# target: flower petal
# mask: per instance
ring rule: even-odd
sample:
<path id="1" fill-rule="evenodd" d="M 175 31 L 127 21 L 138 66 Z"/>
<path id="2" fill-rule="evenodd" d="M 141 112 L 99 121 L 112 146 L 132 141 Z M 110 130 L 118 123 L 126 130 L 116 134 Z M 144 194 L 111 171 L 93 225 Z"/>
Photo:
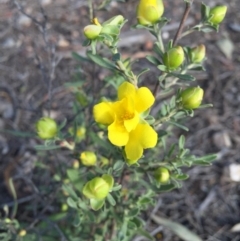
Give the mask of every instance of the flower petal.
<path id="1" fill-rule="evenodd" d="M 135 130 L 131 131 L 129 136 L 129 140 L 125 148 L 126 155 L 128 159 L 133 160 L 131 161 L 137 160 L 141 157 L 143 153 L 143 149 L 155 147 L 157 143 L 157 134 L 153 128 L 147 124 L 138 124 Z"/>
<path id="2" fill-rule="evenodd" d="M 129 134 L 123 124 L 123 123 L 120 122 L 116 120 L 108 127 L 108 137 L 111 143 L 117 146 L 123 146 L 127 144 L 129 138 Z"/>
<path id="3" fill-rule="evenodd" d="M 94 118 L 96 122 L 103 124 L 110 124 L 114 121 L 114 117 L 115 115 L 112 107 L 112 103 L 110 102 L 102 102 L 94 106 L 93 111 Z"/>
<path id="4" fill-rule="evenodd" d="M 145 87 L 141 87 L 136 91 L 135 102 L 135 109 L 140 113 L 141 113 L 145 111 L 152 106 L 155 100 L 155 99 L 153 95 L 149 89 Z"/>
<path id="5" fill-rule="evenodd" d="M 133 118 L 126 120 L 124 120 L 124 125 L 127 131 L 130 132 L 135 129 L 138 123 L 139 123 L 139 118 L 140 120 L 138 112 L 135 111 L 134 116 Z"/>
<path id="6" fill-rule="evenodd" d="M 133 84 L 130 83 L 125 81 L 126 82 L 124 82 L 119 86 L 118 91 L 118 99 L 120 100 L 126 97 L 128 97 L 132 95 L 135 95 L 136 91 L 136 89 Z"/>
<path id="7" fill-rule="evenodd" d="M 156 146 L 158 137 L 157 133 L 150 125 L 146 124 L 139 124 L 138 127 L 137 132 L 138 130 L 141 134 L 140 139 L 141 144 L 144 149 L 148 148 L 152 148 Z"/>

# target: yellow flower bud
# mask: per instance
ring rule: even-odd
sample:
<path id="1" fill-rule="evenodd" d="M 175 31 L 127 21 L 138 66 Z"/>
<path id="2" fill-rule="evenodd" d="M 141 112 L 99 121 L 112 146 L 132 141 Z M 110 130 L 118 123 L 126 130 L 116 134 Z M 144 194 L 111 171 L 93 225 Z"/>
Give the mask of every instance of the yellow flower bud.
<path id="1" fill-rule="evenodd" d="M 11 219 L 7 218 L 4 219 L 6 220 L 4 220 L 6 224 L 8 224 L 12 222 Z"/>
<path id="2" fill-rule="evenodd" d="M 85 185 L 83 188 L 83 193 L 87 198 L 92 199 L 101 200 L 107 197 L 107 196 L 113 185 L 113 181 L 114 183 L 112 176 L 108 175 L 104 175 L 101 177 L 96 177 L 91 180 L 85 184 Z"/>
<path id="3" fill-rule="evenodd" d="M 139 24 L 144 25 L 152 25 L 158 21 L 161 17 L 164 11 L 164 6 L 162 0 L 140 0 L 140 2 L 137 8 L 137 19 Z"/>
<path id="4" fill-rule="evenodd" d="M 221 5 L 222 6 L 217 6 L 211 9 L 210 12 L 210 16 L 212 15 L 212 17 L 210 17 L 209 21 L 210 23 L 215 24 L 219 24 L 223 21 L 227 11 L 227 6 Z"/>
<path id="5" fill-rule="evenodd" d="M 164 65 L 165 65 L 170 69 L 175 69 L 177 68 L 183 63 L 184 59 L 184 52 L 181 46 L 177 46 L 170 49 L 165 53 L 164 53 L 163 57 L 163 61 Z"/>
<path id="6" fill-rule="evenodd" d="M 86 38 L 91 40 L 96 39 L 99 35 L 102 29 L 102 26 L 92 24 L 87 26 L 86 26 L 83 31 Z"/>
<path id="7" fill-rule="evenodd" d="M 74 160 L 72 165 L 74 169 L 79 169 L 79 167 L 80 165 L 78 160 Z"/>
<path id="8" fill-rule="evenodd" d="M 201 104 L 203 98 L 204 90 L 199 87 L 191 87 L 186 89 L 180 93 L 182 107 L 187 110 L 194 109 L 198 108 Z"/>
<path id="9" fill-rule="evenodd" d="M 84 151 L 86 152 L 82 152 L 80 156 L 80 159 L 83 165 L 88 166 L 92 166 L 96 165 L 97 158 L 95 154 L 94 153 L 89 151 Z"/>
<path id="10" fill-rule="evenodd" d="M 25 236 L 27 234 L 26 230 L 22 229 L 22 231 L 21 229 L 18 235 L 21 237 Z"/>
<path id="11" fill-rule="evenodd" d="M 74 137 L 75 137 L 75 141 L 78 142 L 82 141 L 85 137 L 86 132 L 86 128 L 82 126 L 81 126 L 77 127 L 77 128 L 75 131 L 73 127 L 69 128 L 69 130 L 68 130 L 70 134 Z"/>
<path id="12" fill-rule="evenodd" d="M 169 170 L 167 168 L 163 167 L 160 167 L 156 169 L 154 173 L 154 176 L 157 182 L 161 183 L 165 183 L 168 182 L 168 181 L 170 177 Z"/>
<path id="13" fill-rule="evenodd" d="M 68 209 L 68 205 L 65 203 L 64 202 L 61 206 L 61 210 L 62 212 L 66 212 Z"/>
<path id="14" fill-rule="evenodd" d="M 192 62 L 195 63 L 201 63 L 202 61 L 205 57 L 206 49 L 204 45 L 202 44 L 199 45 L 191 49 L 190 56 Z"/>
<path id="15" fill-rule="evenodd" d="M 42 117 L 36 124 L 36 128 L 38 136 L 42 139 L 50 139 L 55 137 L 57 133 L 57 123 L 53 119 L 46 117 Z"/>

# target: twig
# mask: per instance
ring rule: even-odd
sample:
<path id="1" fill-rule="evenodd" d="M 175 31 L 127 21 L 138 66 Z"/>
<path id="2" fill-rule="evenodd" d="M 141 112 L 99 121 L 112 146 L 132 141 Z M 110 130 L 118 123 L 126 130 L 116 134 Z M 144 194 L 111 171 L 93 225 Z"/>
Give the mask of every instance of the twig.
<path id="1" fill-rule="evenodd" d="M 89 12 L 90 22 L 94 17 L 93 5 L 92 0 L 88 0 Z"/>
<path id="2" fill-rule="evenodd" d="M 37 0 L 43 19 L 42 21 L 37 20 L 36 18 L 26 12 L 23 7 L 18 1 L 19 0 L 13 0 L 14 3 L 17 8 L 21 13 L 29 18 L 38 26 L 40 31 L 42 35 L 46 50 L 48 54 L 48 66 L 46 67 L 41 60 L 41 59 L 36 53 L 36 58 L 40 72 L 41 70 L 42 79 L 48 91 L 48 112 L 50 112 L 52 99 L 52 85 L 53 81 L 55 78 L 55 73 L 56 67 L 59 63 L 61 61 L 61 57 L 57 57 L 55 45 L 49 41 L 48 33 L 47 32 L 47 28 L 48 18 L 39 0 Z"/>
<path id="3" fill-rule="evenodd" d="M 178 29 L 173 41 L 173 46 L 175 46 L 178 40 L 181 35 L 182 31 L 184 27 L 184 24 L 189 14 L 193 0 L 190 0 L 186 2 L 186 5 L 184 13 Z"/>

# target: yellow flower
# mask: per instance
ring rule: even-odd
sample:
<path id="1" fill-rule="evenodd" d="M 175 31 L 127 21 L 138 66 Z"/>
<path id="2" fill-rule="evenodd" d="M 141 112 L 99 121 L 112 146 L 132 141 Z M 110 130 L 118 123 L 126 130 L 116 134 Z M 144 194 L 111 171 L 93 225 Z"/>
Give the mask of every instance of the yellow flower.
<path id="1" fill-rule="evenodd" d="M 127 158 L 132 161 L 128 164 L 133 164 L 141 157 L 143 153 L 143 149 L 150 148 L 154 147 L 157 142 L 157 134 L 151 126 L 141 118 L 141 114 L 152 106 L 155 100 L 154 97 L 149 89 L 145 87 L 137 88 L 133 85 L 127 82 L 123 82 L 118 89 L 118 101 L 114 102 L 109 102 L 105 101 L 95 105 L 93 111 L 96 122 L 103 124 L 108 125 L 108 137 L 111 143 L 117 146 L 125 146 L 125 151 Z"/>
<path id="2" fill-rule="evenodd" d="M 137 9 L 137 15 L 138 23 L 142 25 L 151 25 L 155 23 L 159 20 L 162 15 L 164 10 L 164 6 L 162 2 L 162 0 L 140 0 L 140 2 Z"/>

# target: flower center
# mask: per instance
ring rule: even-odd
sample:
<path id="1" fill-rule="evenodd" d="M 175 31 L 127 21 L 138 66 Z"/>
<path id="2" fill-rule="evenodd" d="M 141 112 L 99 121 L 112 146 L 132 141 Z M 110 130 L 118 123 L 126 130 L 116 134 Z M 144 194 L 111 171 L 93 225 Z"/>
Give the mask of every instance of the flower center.
<path id="1" fill-rule="evenodd" d="M 134 113 L 125 112 L 121 117 L 122 120 L 128 120 L 133 118 L 134 117 Z"/>

